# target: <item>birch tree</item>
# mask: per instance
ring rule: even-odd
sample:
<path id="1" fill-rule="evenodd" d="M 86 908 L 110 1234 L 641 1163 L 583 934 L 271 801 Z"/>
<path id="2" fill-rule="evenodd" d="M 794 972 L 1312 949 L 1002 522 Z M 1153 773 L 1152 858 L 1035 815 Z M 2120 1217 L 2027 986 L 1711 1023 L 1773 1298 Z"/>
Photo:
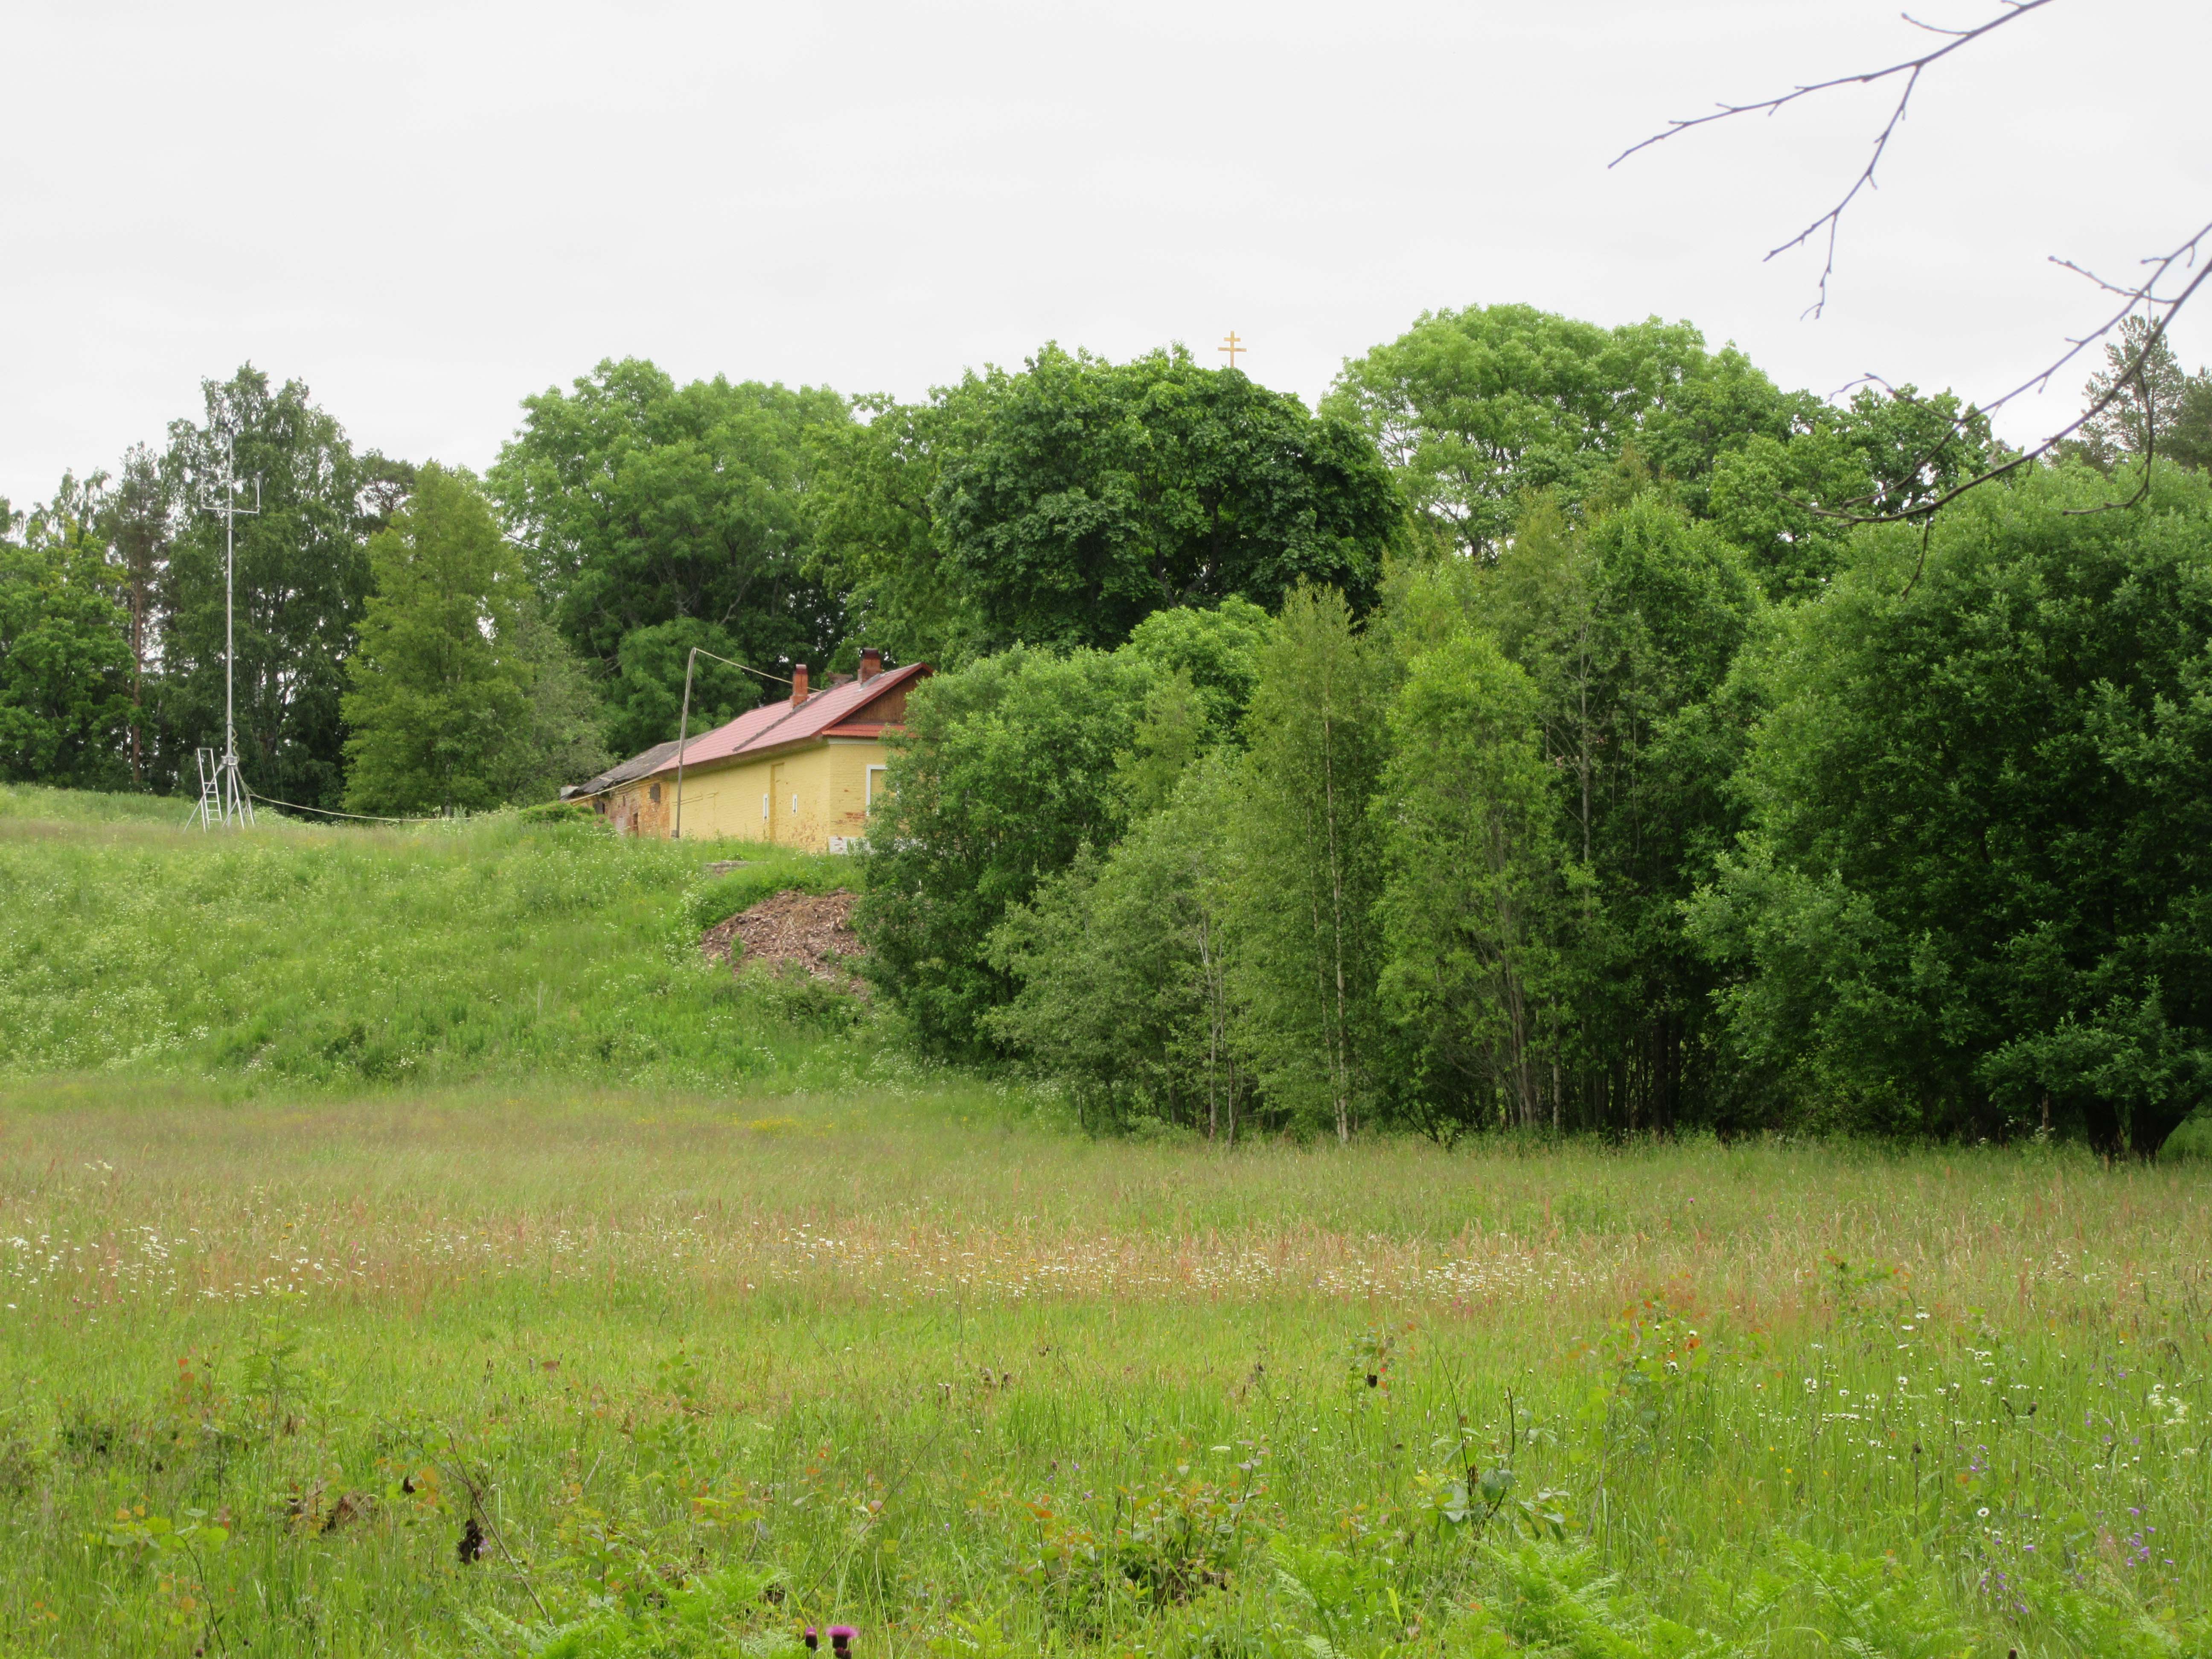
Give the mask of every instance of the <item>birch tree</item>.
<path id="1" fill-rule="evenodd" d="M 1378 780 L 1385 744 L 1378 657 L 1354 631 L 1350 607 L 1335 590 L 1300 586 L 1285 601 L 1273 639 L 1264 650 L 1247 727 L 1249 760 L 1235 829 L 1237 923 L 1243 945 L 1237 975 L 1247 1013 L 1238 1023 L 1240 1045 L 1272 1103 L 1350 1139 L 1370 1090 L 1369 1059 L 1375 1022 L 1372 914 L 1379 870 L 1370 803 Z"/>

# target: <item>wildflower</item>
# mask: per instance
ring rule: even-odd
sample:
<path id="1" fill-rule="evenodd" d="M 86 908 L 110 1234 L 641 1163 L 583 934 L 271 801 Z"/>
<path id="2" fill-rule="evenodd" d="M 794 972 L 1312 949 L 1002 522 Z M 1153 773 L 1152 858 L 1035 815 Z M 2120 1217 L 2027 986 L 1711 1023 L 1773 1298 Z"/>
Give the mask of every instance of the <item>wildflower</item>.
<path id="1" fill-rule="evenodd" d="M 834 1652 L 841 1659 L 846 1659 L 850 1651 L 850 1644 L 858 1633 L 854 1627 L 844 1626 L 833 1626 L 829 1632 Z"/>

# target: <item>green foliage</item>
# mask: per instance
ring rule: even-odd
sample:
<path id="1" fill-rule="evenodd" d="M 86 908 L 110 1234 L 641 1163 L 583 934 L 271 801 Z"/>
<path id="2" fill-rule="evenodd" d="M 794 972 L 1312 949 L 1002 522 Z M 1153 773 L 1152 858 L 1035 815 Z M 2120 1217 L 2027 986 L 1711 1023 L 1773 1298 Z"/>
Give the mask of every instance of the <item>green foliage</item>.
<path id="1" fill-rule="evenodd" d="M 1260 387 L 1238 371 L 1200 368 L 1180 347 L 1118 364 L 1048 344 L 1017 374 L 994 368 L 937 393 L 925 410 L 878 409 L 867 433 L 832 447 L 836 476 L 824 487 L 825 556 L 897 639 L 938 651 L 941 662 L 1012 642 L 1112 648 L 1156 610 L 1212 606 L 1234 595 L 1270 608 L 1302 580 L 1338 584 L 1364 605 L 1400 534 L 1400 507 L 1371 447 L 1345 422 L 1310 414 L 1295 398 Z"/>
<path id="2" fill-rule="evenodd" d="M 550 802 L 562 787 L 582 781 L 606 769 L 612 758 L 605 738 L 605 720 L 602 698 L 586 666 L 561 635 L 536 594 L 525 592 L 512 608 L 502 647 L 522 669 L 526 683 L 529 710 L 520 740 L 510 751 L 503 781 L 509 800 Z"/>
<path id="3" fill-rule="evenodd" d="M 1233 597 L 1208 611 L 1182 607 L 1158 611 L 1138 625 L 1122 651 L 1131 659 L 1152 665 L 1159 674 L 1127 750 L 1118 759 L 1119 777 L 1133 821 L 1168 803 L 1185 770 L 1194 760 L 1222 744 L 1240 745 L 1243 719 L 1257 681 L 1259 657 L 1273 626 L 1265 611 Z"/>
<path id="4" fill-rule="evenodd" d="M 1082 845 L 1110 845 L 1123 827 L 1121 793 L 1115 786 L 1115 757 L 1127 748 L 1154 671 L 1131 658 L 1083 649 L 1059 655 L 1018 647 L 919 684 L 909 696 L 907 732 L 891 741 L 890 805 L 877 811 L 865 860 L 866 891 L 855 920 L 870 947 L 866 973 L 905 1013 L 926 1050 L 939 1054 L 983 1054 L 993 1047 L 981 1020 L 986 1011 L 1010 1000 L 1014 988 L 1006 973 L 983 958 L 983 944 L 1012 906 L 1027 902 L 1044 878 L 1070 866 Z"/>
<path id="5" fill-rule="evenodd" d="M 1685 935 L 1680 911 L 1737 827 L 1726 786 L 1741 751 L 1741 719 L 1716 700 L 1761 610 L 1743 558 L 1717 534 L 1652 491 L 1574 526 L 1540 510 L 1498 564 L 1474 608 L 1534 683 L 1546 755 L 1555 770 L 1560 837 L 1582 869 L 1579 922 L 1568 934 L 1562 999 L 1572 1005 L 1549 1058 L 1560 1064 L 1565 1121 L 1668 1125 L 1713 1086 L 1703 1033 L 1715 975 Z"/>
<path id="6" fill-rule="evenodd" d="M 1778 600 L 1820 593 L 1848 561 L 1855 529 L 1846 516 L 1896 514 L 1955 486 L 1984 467 L 1990 453 L 1988 420 L 1948 393 L 1923 397 L 1908 385 L 1892 393 L 1861 387 L 1845 408 L 1820 405 L 1803 409 L 1786 439 L 1760 431 L 1716 461 L 1705 508 L 1720 532 L 1744 551 L 1770 598 Z"/>
<path id="7" fill-rule="evenodd" d="M 963 665 L 988 649 L 986 625 L 945 567 L 933 505 L 947 459 L 957 456 L 970 435 L 982 387 L 973 377 L 959 386 L 938 389 L 926 404 L 903 405 L 880 395 L 856 399 L 854 411 L 866 419 L 811 428 L 817 477 L 806 504 L 813 534 L 810 574 L 844 597 L 850 641 L 872 643 L 898 661 L 927 660 L 944 669 Z"/>
<path id="8" fill-rule="evenodd" d="M 1132 629 L 1127 645 L 1128 653 L 1167 674 L 1182 674 L 1190 682 L 1206 726 L 1222 737 L 1236 736 L 1258 682 L 1260 657 L 1270 635 L 1269 614 L 1259 605 L 1232 594 L 1210 608 L 1181 606 L 1157 611 Z"/>
<path id="9" fill-rule="evenodd" d="M 1746 671 L 1766 707 L 1739 783 L 1749 805 L 1749 832 L 1694 908 L 1698 938 L 1740 977 L 1723 995 L 1741 1058 L 1802 1113 L 1887 1130 L 1956 1133 L 2071 1127 L 2099 1144 L 2151 1152 L 2212 1087 L 2212 820 L 2203 781 L 2212 765 L 2212 493 L 2201 479 L 2161 469 L 2142 510 L 2081 514 L 2110 498 L 2112 483 L 2078 468 L 1969 495 L 1939 519 L 1924 550 L 1915 530 L 1885 534 L 1822 605 L 1799 609 Z"/>
<path id="10" fill-rule="evenodd" d="M 2116 391 L 2113 401 L 2066 446 L 2068 452 L 2106 471 L 2149 453 L 2199 471 L 2212 468 L 2212 370 L 2186 374 L 2166 336 L 2151 343 L 2148 319 L 2133 315 L 2124 321 L 2118 338 L 2105 344 L 2103 367 L 2083 388 L 2084 403 L 2093 404 Z M 2123 381 L 2121 374 L 2139 355 L 2144 359 L 2134 374 Z"/>
<path id="11" fill-rule="evenodd" d="M 0 501 L 0 780 L 93 786 L 119 781 L 118 743 L 133 713 L 125 617 L 114 595 L 112 575 L 75 480 L 65 479 L 52 505 L 32 514 L 19 540 L 7 504 Z"/>
<path id="12" fill-rule="evenodd" d="M 1732 348 L 1710 356 L 1695 328 L 1651 319 L 1609 330 L 1516 304 L 1425 313 L 1405 335 L 1348 363 L 1324 407 L 1358 423 L 1395 471 L 1407 499 L 1437 545 L 1492 557 L 1508 543 L 1525 492 L 1544 491 L 1571 510 L 1607 491 L 1623 459 L 1632 453 L 1668 477 L 1698 489 L 1716 458 L 1760 432 L 1781 440 L 1808 399 L 1785 398 Z"/>
<path id="13" fill-rule="evenodd" d="M 1784 1558 L 1797 1572 L 1821 1614 L 1825 1633 L 1846 1652 L 1891 1659 L 1961 1659 L 1974 1650 L 1975 1641 L 1923 1577 L 1904 1571 L 1894 1559 L 1856 1558 L 1792 1540 L 1783 1542 Z M 2113 1650 L 2100 1646 L 2087 1650 L 2105 1659 Z"/>
<path id="14" fill-rule="evenodd" d="M 311 402 L 307 386 L 293 380 L 272 391 L 268 375 L 247 364 L 228 382 L 204 382 L 204 422 L 173 422 L 163 469 L 180 514 L 160 587 L 161 750 L 150 769 L 166 782 L 191 779 L 194 748 L 222 745 L 224 718 L 225 525 L 214 506 L 229 454 L 246 490 L 239 504 L 250 507 L 258 481 L 260 512 L 235 520 L 235 703 L 240 763 L 248 784 L 260 793 L 306 805 L 339 807 L 343 793 L 345 665 L 372 582 L 365 544 L 388 512 L 391 465 L 374 454 L 357 455 L 337 420 Z"/>
<path id="15" fill-rule="evenodd" d="M 1373 989 L 1379 964 L 1372 911 L 1381 878 L 1378 830 L 1369 811 L 1386 758 L 1385 692 L 1379 654 L 1356 633 L 1349 605 L 1334 590 L 1300 588 L 1285 602 L 1274 635 L 1265 650 L 1246 727 L 1249 749 L 1233 840 L 1238 998 L 1247 1011 L 1237 1041 L 1276 1108 L 1347 1138 L 1376 1088 L 1377 1017 Z"/>
<path id="16" fill-rule="evenodd" d="M 746 1659 L 801 1659 L 807 1650 L 788 1630 L 760 1630 L 769 1607 L 763 1597 L 774 1576 L 742 1564 L 643 1593 L 607 1598 L 590 1613 L 549 1629 L 514 1624 L 510 1630 L 531 1659 L 717 1659 L 739 1653 Z"/>
<path id="17" fill-rule="evenodd" d="M 1217 756 L 1187 770 L 1164 807 L 1142 818 L 1102 860 L 1085 847 L 1066 870 L 1045 878 L 1030 903 L 1011 907 L 988 941 L 988 961 L 1021 986 L 1013 1000 L 984 1016 L 990 1033 L 1072 1085 L 1086 1120 L 1109 1121 L 1129 1106 L 1235 1139 L 1240 1079 L 1231 1037 L 1229 828 L 1235 809 L 1239 773 Z"/>
<path id="18" fill-rule="evenodd" d="M 530 770 L 530 672 L 515 647 L 518 609 L 526 602 L 520 562 L 501 536 L 472 477 L 432 465 L 423 467 L 408 505 L 368 544 L 374 589 L 368 599 L 357 648 L 347 664 L 351 686 L 343 708 L 349 727 L 348 804 L 356 812 L 397 815 L 483 810 L 507 798 L 518 776 Z"/>
<path id="19" fill-rule="evenodd" d="M 813 465 L 810 434 L 848 421 L 845 401 L 829 390 L 712 380 L 681 386 L 647 361 L 604 362 L 565 393 L 555 387 L 526 400 L 524 427 L 503 448 L 487 481 L 566 637 L 609 678 L 612 747 L 627 754 L 675 737 L 686 653 L 693 644 L 763 668 L 781 659 L 824 662 L 844 633 L 840 604 L 811 573 L 808 520 L 800 508 Z M 707 664 L 693 699 L 693 722 L 720 723 L 759 702 L 759 681 Z"/>
<path id="20" fill-rule="evenodd" d="M 1558 942 L 1565 929 L 1567 862 L 1539 734 L 1536 687 L 1486 636 L 1464 635 L 1415 659 L 1389 715 L 1391 748 L 1376 802 L 1388 874 L 1376 908 L 1384 963 L 1379 979 L 1382 1005 L 1401 1031 L 1413 1073 L 1402 1080 L 1419 1112 L 1455 1125 L 1509 1121 L 1532 1127 L 1540 1106 L 1538 1056 L 1558 1017 Z"/>

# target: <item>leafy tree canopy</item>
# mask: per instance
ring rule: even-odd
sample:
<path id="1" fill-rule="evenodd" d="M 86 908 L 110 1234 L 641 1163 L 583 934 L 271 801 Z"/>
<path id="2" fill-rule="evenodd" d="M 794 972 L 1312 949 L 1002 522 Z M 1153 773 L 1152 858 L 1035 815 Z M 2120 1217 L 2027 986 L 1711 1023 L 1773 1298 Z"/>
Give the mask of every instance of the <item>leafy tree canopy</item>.
<path id="1" fill-rule="evenodd" d="M 2084 402 L 2093 404 L 2113 392 L 2117 394 L 2102 413 L 2090 420 L 2067 449 L 2105 471 L 2148 451 L 2197 471 L 2212 468 L 2212 370 L 2186 374 L 2166 336 L 2151 343 L 2149 321 L 2136 315 L 2124 320 L 2118 337 L 2104 346 L 2104 366 L 2084 387 Z M 2138 371 L 2123 380 L 2123 372 L 2148 348 Z"/>
<path id="2" fill-rule="evenodd" d="M 916 685 L 908 700 L 907 732 L 891 741 L 890 802 L 872 826 L 860 923 L 870 942 L 866 971 L 905 1012 L 923 1044 L 936 1053 L 975 1055 L 993 1051 L 981 1023 L 984 1012 L 1011 1000 L 1015 984 L 1004 967 L 984 959 L 984 943 L 1011 906 L 1028 902 L 1042 880 L 1069 866 L 1081 846 L 1109 847 L 1126 826 L 1121 793 L 1115 787 L 1115 757 L 1127 748 L 1156 671 L 1129 655 L 1081 649 L 1062 655 L 1018 647 Z"/>
<path id="3" fill-rule="evenodd" d="M 933 505 L 946 457 L 958 453 L 963 425 L 980 400 L 981 383 L 972 379 L 961 386 L 939 389 L 927 403 L 903 405 L 879 394 L 855 400 L 854 410 L 864 420 L 813 428 L 809 440 L 816 453 L 815 483 L 806 502 L 814 532 L 809 572 L 828 588 L 843 594 L 850 642 L 874 644 L 895 661 L 928 660 L 941 667 L 956 667 L 989 650 L 988 626 L 945 567 Z"/>
<path id="4" fill-rule="evenodd" d="M 938 392 L 922 409 L 878 408 L 866 437 L 846 437 L 823 497 L 828 568 L 855 587 L 859 603 L 898 646 L 951 663 L 1012 642 L 1113 647 L 1152 612 L 1177 606 L 1208 607 L 1231 595 L 1271 608 L 1301 580 L 1338 585 L 1361 607 L 1371 601 L 1385 553 L 1401 540 L 1401 516 L 1386 472 L 1358 431 L 1230 369 L 1202 368 L 1179 346 L 1118 364 L 1048 344 L 1017 373 L 994 368 Z"/>
<path id="5" fill-rule="evenodd" d="M 1711 355 L 1691 325 L 1650 320 L 1609 329 L 1518 305 L 1504 304 L 1424 313 L 1404 336 L 1347 363 L 1324 406 L 1365 430 L 1398 477 L 1412 509 L 1439 544 L 1479 556 L 1492 556 L 1510 535 L 1525 492 L 1544 490 L 1570 510 L 1603 489 L 1624 454 L 1633 450 L 1647 466 L 1680 481 L 1702 481 L 1716 456 L 1760 431 L 1781 439 L 1812 401 L 1783 395 L 1733 347 Z"/>
<path id="6" fill-rule="evenodd" d="M 566 636 L 610 683 L 613 740 L 625 753 L 674 737 L 687 647 L 696 643 L 759 667 L 781 659 L 825 662 L 845 635 L 842 606 L 812 571 L 810 519 L 803 508 L 818 449 L 808 434 L 850 422 L 845 400 L 830 390 L 713 380 L 680 386 L 649 361 L 605 361 L 565 392 L 555 387 L 524 401 L 525 422 L 489 475 L 489 483 Z M 704 716 L 725 718 L 759 702 L 761 682 L 730 675 L 712 680 Z M 645 648 L 624 648 L 635 633 L 666 629 Z"/>
<path id="7" fill-rule="evenodd" d="M 1714 462 L 1703 508 L 1720 531 L 1746 552 L 1771 599 L 1803 598 L 1820 592 L 1849 558 L 1857 519 L 1896 513 L 1970 477 L 1987 463 L 1991 444 L 1987 420 L 1947 392 L 1925 397 L 1908 385 L 1892 392 L 1862 386 L 1844 407 L 1808 404 L 1784 438 L 1758 431 Z"/>
<path id="8" fill-rule="evenodd" d="M 351 686 L 343 708 L 350 727 L 349 806 L 355 811 L 406 815 L 428 811 L 481 810 L 501 802 L 529 730 L 529 671 L 514 651 L 518 612 L 528 597 L 520 559 L 501 536 L 489 504 L 469 477 L 432 465 L 422 468 L 413 495 L 368 548 L 375 584 L 349 667 Z"/>
<path id="9" fill-rule="evenodd" d="M 1152 611 L 1237 595 L 1270 607 L 1301 580 L 1336 584 L 1364 605 L 1380 575 L 1382 555 L 1397 535 L 1397 511 L 1387 477 L 1356 430 L 1336 419 L 1316 419 L 1294 398 L 1259 386 L 1237 370 L 1201 368 L 1179 347 L 1117 365 L 1048 345 L 1018 375 L 994 370 L 983 380 L 973 435 L 940 476 L 934 498 L 949 571 L 996 635 L 1064 644 L 1117 645 Z"/>
<path id="10" fill-rule="evenodd" d="M 1773 645 L 1745 660 L 1767 707 L 1741 778 L 1751 827 L 1693 910 L 1697 937 L 1740 977 L 1724 1003 L 1743 1060 L 1802 1110 L 1902 1131 L 1984 1133 L 2050 1123 L 2148 1152 L 2212 1088 L 2212 482 L 2161 465 L 2142 509 L 2082 514 L 2111 497 L 2113 483 L 2085 468 L 2035 471 L 2014 485 L 1972 492 L 1939 516 L 1920 568 L 1921 536 L 1903 526 L 1882 532 L 1820 605 L 1791 608 Z"/>
<path id="11" fill-rule="evenodd" d="M 126 617 L 115 595 L 114 574 L 106 564 L 103 543 L 90 520 L 95 498 L 72 478 L 65 478 L 53 501 L 21 520 L 0 500 L 0 780 L 112 787 L 122 780 L 118 744 L 132 712 Z"/>
<path id="12" fill-rule="evenodd" d="M 1863 387 L 1841 408 L 1802 392 L 1783 393 L 1735 347 L 1709 353 L 1694 327 L 1653 319 L 1609 329 L 1516 304 L 1426 313 L 1402 337 L 1347 363 L 1325 406 L 1359 422 L 1387 459 L 1417 520 L 1437 545 L 1489 560 L 1507 546 L 1530 500 L 1539 498 L 1571 521 L 1616 507 L 1656 483 L 1686 513 L 1714 522 L 1747 552 L 1772 598 L 1814 592 L 1846 558 L 1851 526 L 1835 513 L 1885 514 L 1972 473 L 1988 451 L 1988 426 L 1948 396 Z"/>
<path id="13" fill-rule="evenodd" d="M 260 793 L 309 805 L 338 805 L 343 790 L 343 673 L 370 581 L 365 541 L 389 510 L 374 487 L 396 470 L 379 455 L 357 456 L 338 422 L 312 403 L 307 387 L 295 380 L 272 391 L 268 375 L 247 364 L 228 382 L 204 382 L 204 422 L 173 422 L 163 467 L 179 518 L 160 587 L 164 745 L 161 766 L 171 777 L 190 777 L 193 748 L 222 745 L 224 713 L 224 522 L 207 508 L 219 501 L 228 448 L 245 487 L 240 504 L 251 505 L 258 479 L 261 510 L 236 520 L 235 618 L 237 726 L 240 760 L 249 785 Z"/>

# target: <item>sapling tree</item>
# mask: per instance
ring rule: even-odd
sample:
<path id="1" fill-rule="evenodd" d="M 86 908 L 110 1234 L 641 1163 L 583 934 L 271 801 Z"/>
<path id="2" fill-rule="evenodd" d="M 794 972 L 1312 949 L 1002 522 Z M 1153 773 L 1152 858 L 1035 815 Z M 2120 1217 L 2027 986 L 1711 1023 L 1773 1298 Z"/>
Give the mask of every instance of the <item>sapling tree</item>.
<path id="1" fill-rule="evenodd" d="M 1240 1045 L 1275 1106 L 1328 1125 L 1340 1139 L 1348 1139 L 1372 1092 L 1376 1036 L 1374 904 L 1381 875 L 1377 827 L 1369 810 L 1385 761 L 1385 696 L 1381 654 L 1361 638 L 1345 597 L 1333 589 L 1300 586 L 1285 600 L 1273 638 L 1264 650 L 1246 729 L 1249 750 L 1235 828 L 1236 927 L 1242 945 L 1237 976 L 1247 1014 L 1240 1023 Z"/>
<path id="2" fill-rule="evenodd" d="M 1486 635 L 1468 632 L 1415 659 L 1389 714 L 1390 752 L 1376 804 L 1387 874 L 1376 907 L 1382 957 L 1380 998 L 1422 1072 L 1417 1092 L 1458 1123 L 1507 1121 L 1534 1127 L 1542 1106 L 1542 1054 L 1556 1026 L 1560 933 L 1566 923 L 1571 866 L 1553 799 L 1554 771 L 1546 763 L 1535 684 Z"/>

